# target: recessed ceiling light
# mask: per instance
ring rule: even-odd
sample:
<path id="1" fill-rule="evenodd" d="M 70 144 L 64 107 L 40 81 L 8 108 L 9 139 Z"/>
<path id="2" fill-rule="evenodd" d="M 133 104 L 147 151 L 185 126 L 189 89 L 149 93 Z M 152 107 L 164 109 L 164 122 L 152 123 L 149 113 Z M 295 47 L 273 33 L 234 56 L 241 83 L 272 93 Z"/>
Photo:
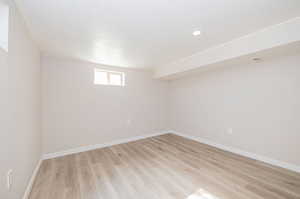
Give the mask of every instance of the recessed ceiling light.
<path id="1" fill-rule="evenodd" d="M 262 61 L 262 59 L 258 57 L 251 59 L 256 62 L 258 62 Z"/>
<path id="2" fill-rule="evenodd" d="M 201 34 L 201 31 L 197 30 L 192 33 L 194 34 L 192 35 L 197 36 Z"/>

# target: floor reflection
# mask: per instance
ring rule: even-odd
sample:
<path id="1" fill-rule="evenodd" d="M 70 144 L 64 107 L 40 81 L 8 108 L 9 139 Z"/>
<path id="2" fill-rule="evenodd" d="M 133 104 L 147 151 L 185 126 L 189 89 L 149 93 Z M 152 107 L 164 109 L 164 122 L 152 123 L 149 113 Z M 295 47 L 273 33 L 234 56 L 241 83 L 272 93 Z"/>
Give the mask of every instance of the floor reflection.
<path id="1" fill-rule="evenodd" d="M 204 190 L 203 189 L 199 189 L 199 190 L 187 197 L 189 198 L 186 199 L 221 199 Z"/>

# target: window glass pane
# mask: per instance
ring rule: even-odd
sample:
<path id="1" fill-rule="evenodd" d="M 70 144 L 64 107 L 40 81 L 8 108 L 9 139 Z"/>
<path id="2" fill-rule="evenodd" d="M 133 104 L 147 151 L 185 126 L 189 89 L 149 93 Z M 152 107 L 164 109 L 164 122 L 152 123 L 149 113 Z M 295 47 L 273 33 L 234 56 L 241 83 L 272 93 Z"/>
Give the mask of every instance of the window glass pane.
<path id="1" fill-rule="evenodd" d="M 0 1 L 0 48 L 4 49 L 4 50 L 8 51 L 8 29 L 9 11 L 9 7 L 5 3 Z"/>
<path id="2" fill-rule="evenodd" d="M 109 71 L 99 69 L 95 68 L 94 71 L 94 84 L 103 85 L 109 85 L 120 86 L 124 86 L 125 84 L 125 75 L 123 72 Z"/>
<path id="3" fill-rule="evenodd" d="M 113 73 L 108 74 L 110 75 L 110 84 L 113 85 L 122 85 L 122 75 L 121 74 Z"/>
<path id="4" fill-rule="evenodd" d="M 99 71 L 95 70 L 94 83 L 97 84 L 108 84 L 108 79 L 107 72 L 103 71 Z"/>

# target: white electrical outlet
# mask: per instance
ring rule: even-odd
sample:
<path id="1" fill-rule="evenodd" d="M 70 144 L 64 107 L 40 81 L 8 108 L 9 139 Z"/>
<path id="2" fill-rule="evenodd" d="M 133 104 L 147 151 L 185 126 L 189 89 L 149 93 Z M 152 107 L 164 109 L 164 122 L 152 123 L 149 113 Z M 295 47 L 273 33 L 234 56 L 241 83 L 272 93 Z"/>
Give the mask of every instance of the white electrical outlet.
<path id="1" fill-rule="evenodd" d="M 7 173 L 7 189 L 10 190 L 12 185 L 12 177 L 13 171 L 11 168 Z"/>
<path id="2" fill-rule="evenodd" d="M 232 128 L 228 128 L 227 131 L 228 134 L 233 134 L 233 129 Z"/>

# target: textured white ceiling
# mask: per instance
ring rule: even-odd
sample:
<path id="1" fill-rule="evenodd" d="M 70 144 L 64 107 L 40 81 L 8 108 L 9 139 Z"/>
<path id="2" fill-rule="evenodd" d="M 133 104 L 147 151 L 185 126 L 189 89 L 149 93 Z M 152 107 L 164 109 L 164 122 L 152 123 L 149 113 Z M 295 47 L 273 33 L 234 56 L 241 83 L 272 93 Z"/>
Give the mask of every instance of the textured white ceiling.
<path id="1" fill-rule="evenodd" d="M 38 43 L 43 53 L 50 55 L 69 57 L 115 66 L 139 68 L 158 67 L 190 55 L 194 53 L 256 31 L 265 27 L 279 23 L 295 17 L 300 16 L 300 0 L 150 0 L 58 0 L 15 0 L 19 8 L 24 16 L 34 38 Z M 192 36 L 192 32 L 198 28 L 203 33 L 198 37 Z"/>

